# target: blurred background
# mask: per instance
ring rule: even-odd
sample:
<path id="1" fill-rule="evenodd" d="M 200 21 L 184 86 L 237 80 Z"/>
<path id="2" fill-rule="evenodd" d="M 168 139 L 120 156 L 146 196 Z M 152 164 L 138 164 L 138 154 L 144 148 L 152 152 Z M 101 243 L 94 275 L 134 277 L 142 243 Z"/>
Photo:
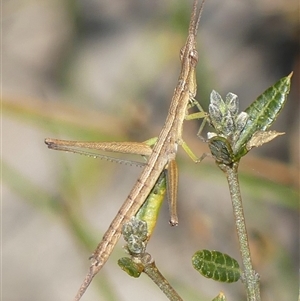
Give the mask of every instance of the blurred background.
<path id="1" fill-rule="evenodd" d="M 2 2 L 2 270 L 2 296 L 5 301 L 72 300 L 89 268 L 88 258 L 93 251 L 141 172 L 139 167 L 120 165 L 87 157 L 48 150 L 43 141 L 47 137 L 74 140 L 101 141 L 142 141 L 158 135 L 164 123 L 180 69 L 179 52 L 185 41 L 193 1 L 171 0 L 87 0 L 83 1 L 43 0 L 11 0 Z M 296 300 L 298 293 L 299 239 L 299 2 L 295 0 L 226 1 L 208 0 L 205 5 L 198 36 L 199 63 L 197 68 L 198 88 L 197 98 L 206 110 L 212 88 L 224 97 L 229 91 L 238 94 L 242 111 L 268 87 L 293 70 L 292 88 L 286 106 L 271 129 L 287 133 L 258 149 L 253 150 L 241 161 L 240 180 L 254 266 L 261 277 L 262 300 Z M 196 166 L 181 149 L 178 155 L 180 177 L 178 203 L 179 225 L 175 228 L 168 226 L 168 207 L 164 205 L 154 234 L 148 248 L 162 272 L 185 300 L 210 300 L 222 290 L 230 300 L 245 300 L 243 283 L 224 284 L 205 279 L 192 268 L 191 257 L 198 249 L 215 249 L 240 259 L 228 189 L 225 177 L 210 158 Z M 117 259 L 124 256 L 122 239 L 107 264 L 95 278 L 82 300 L 167 300 L 157 287 L 144 275 L 137 279 L 130 278 L 117 265 Z M 198 121 L 186 121 L 184 127 L 184 138 L 198 157 L 209 148 L 196 137 Z"/>

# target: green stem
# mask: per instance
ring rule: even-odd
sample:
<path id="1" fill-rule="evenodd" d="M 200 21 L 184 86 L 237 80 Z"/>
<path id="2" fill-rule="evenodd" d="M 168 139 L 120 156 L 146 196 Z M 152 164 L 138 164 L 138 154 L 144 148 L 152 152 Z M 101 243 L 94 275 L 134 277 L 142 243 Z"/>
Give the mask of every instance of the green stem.
<path id="1" fill-rule="evenodd" d="M 260 301 L 259 275 L 255 271 L 252 265 L 247 233 L 243 209 L 242 201 L 239 184 L 238 177 L 238 168 L 239 162 L 236 162 L 231 165 L 219 164 L 219 167 L 226 175 L 229 187 L 232 203 L 236 226 L 242 260 L 244 266 L 244 270 L 243 281 L 245 283 L 247 294 L 247 301 Z"/>

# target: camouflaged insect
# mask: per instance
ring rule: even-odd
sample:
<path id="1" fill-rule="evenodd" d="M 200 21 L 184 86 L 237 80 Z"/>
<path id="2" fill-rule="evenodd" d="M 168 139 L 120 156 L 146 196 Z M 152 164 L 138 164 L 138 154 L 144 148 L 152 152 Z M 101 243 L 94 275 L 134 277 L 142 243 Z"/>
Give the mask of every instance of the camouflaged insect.
<path id="1" fill-rule="evenodd" d="M 210 121 L 211 126 L 215 129 L 216 133 L 208 132 L 208 141 L 211 152 L 217 162 L 229 165 L 237 161 L 248 152 L 251 148 L 259 146 L 270 141 L 279 135 L 284 134 L 273 131 L 266 131 L 276 119 L 286 101 L 288 93 L 289 93 L 292 73 L 281 79 L 259 96 L 245 111 L 238 114 L 239 106 L 238 96 L 232 93 L 228 93 L 224 101 L 218 92 L 213 90 L 210 96 L 210 103 L 209 107 Z"/>

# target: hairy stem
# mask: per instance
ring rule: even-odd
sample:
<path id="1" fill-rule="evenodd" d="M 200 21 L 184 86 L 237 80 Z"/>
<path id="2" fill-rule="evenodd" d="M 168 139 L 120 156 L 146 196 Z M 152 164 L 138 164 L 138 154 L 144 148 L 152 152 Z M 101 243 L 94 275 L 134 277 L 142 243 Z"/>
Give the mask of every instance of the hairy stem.
<path id="1" fill-rule="evenodd" d="M 168 298 L 169 300 L 174 301 L 183 301 L 183 300 L 173 288 L 163 275 L 160 272 L 149 254 L 145 253 L 144 257 L 142 259 L 142 263 L 143 261 L 144 268 L 143 272 L 149 276 L 152 280 L 164 293 Z"/>
<path id="2" fill-rule="evenodd" d="M 233 209 L 237 232 L 240 248 L 241 255 L 244 268 L 243 281 L 245 283 L 247 294 L 247 301 L 260 301 L 259 275 L 255 271 L 252 266 L 250 250 L 248 241 L 248 237 L 246 227 L 244 216 L 242 201 L 239 184 L 238 177 L 238 168 L 239 162 L 236 162 L 231 165 L 219 164 L 219 167 L 226 175 L 229 187 L 232 203 Z"/>

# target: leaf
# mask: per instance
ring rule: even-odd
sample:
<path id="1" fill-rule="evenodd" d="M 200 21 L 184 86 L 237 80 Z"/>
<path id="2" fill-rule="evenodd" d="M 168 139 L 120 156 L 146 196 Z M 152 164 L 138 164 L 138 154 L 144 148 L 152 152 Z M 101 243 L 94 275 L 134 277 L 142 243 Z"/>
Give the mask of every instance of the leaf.
<path id="1" fill-rule="evenodd" d="M 121 268 L 124 271 L 129 275 L 132 277 L 137 278 L 139 277 L 142 272 L 144 268 L 142 264 L 135 263 L 133 260 L 127 257 L 124 257 L 118 260 L 118 264 Z"/>
<path id="2" fill-rule="evenodd" d="M 194 268 L 201 274 L 206 278 L 210 278 L 217 281 L 230 283 L 238 281 L 240 279 L 241 273 L 238 262 L 234 259 L 228 255 L 217 251 L 202 250 L 195 253 L 192 258 L 192 263 Z"/>
<path id="3" fill-rule="evenodd" d="M 255 133 L 247 144 L 246 147 L 248 151 L 254 147 L 258 147 L 276 138 L 278 136 L 286 134 L 282 132 L 270 131 L 264 132 L 266 131 L 259 131 Z"/>
<path id="4" fill-rule="evenodd" d="M 213 137 L 208 140 L 208 144 L 211 151 L 211 153 L 217 162 L 222 164 L 229 165 L 233 163 L 238 161 L 241 157 L 247 153 L 249 151 L 245 148 L 244 147 L 243 152 L 244 153 L 240 152 L 238 157 L 233 152 L 231 146 L 229 142 L 226 138 L 219 136 L 211 136 Z"/>
<path id="5" fill-rule="evenodd" d="M 222 98 L 219 93 L 213 90 L 211 93 L 210 98 L 209 112 L 210 120 L 212 125 L 215 129 L 218 134 L 223 136 L 227 136 L 234 131 L 235 127 L 235 119 L 238 112 L 239 102 L 237 95 L 230 93 L 227 94 L 224 102 Z"/>
<path id="6" fill-rule="evenodd" d="M 217 162 L 229 165 L 235 162 L 235 157 L 233 153 L 232 149 L 227 139 L 223 137 L 219 136 L 215 136 L 211 138 L 210 137 L 208 144 L 211 151 L 211 153 Z"/>
<path id="7" fill-rule="evenodd" d="M 268 129 L 276 119 L 281 110 L 285 104 L 288 94 L 290 90 L 291 78 L 293 73 L 290 73 L 288 76 L 281 79 L 272 86 L 270 87 L 257 98 L 245 111 L 249 116 L 247 123 L 240 135 L 238 141 L 232 146 L 234 154 L 238 154 L 242 151 L 243 153 L 246 144 L 257 131 L 264 131 Z"/>
<path id="8" fill-rule="evenodd" d="M 235 144 L 235 143 L 239 138 L 241 133 L 245 127 L 248 119 L 248 114 L 246 112 L 242 112 L 236 117 L 235 122 L 235 131 L 232 137 L 232 143 Z"/>
<path id="9" fill-rule="evenodd" d="M 135 235 L 130 235 L 127 239 L 127 243 L 126 248 L 131 255 L 135 255 L 135 256 L 139 254 L 143 254 L 144 253 L 146 248 L 146 244 L 145 241 L 141 240 L 139 236 Z"/>
<path id="10" fill-rule="evenodd" d="M 132 217 L 128 222 L 123 225 L 122 231 L 123 237 L 124 239 L 127 243 L 126 247 L 128 252 L 133 255 L 140 254 L 144 253 L 145 252 L 147 236 L 147 223 L 134 217 Z"/>
<path id="11" fill-rule="evenodd" d="M 137 236 L 141 241 L 145 241 L 147 237 L 147 223 L 141 220 L 134 217 L 132 217 L 129 222 L 128 222 L 123 225 L 122 232 L 123 236 L 126 242 L 133 235 Z"/>

